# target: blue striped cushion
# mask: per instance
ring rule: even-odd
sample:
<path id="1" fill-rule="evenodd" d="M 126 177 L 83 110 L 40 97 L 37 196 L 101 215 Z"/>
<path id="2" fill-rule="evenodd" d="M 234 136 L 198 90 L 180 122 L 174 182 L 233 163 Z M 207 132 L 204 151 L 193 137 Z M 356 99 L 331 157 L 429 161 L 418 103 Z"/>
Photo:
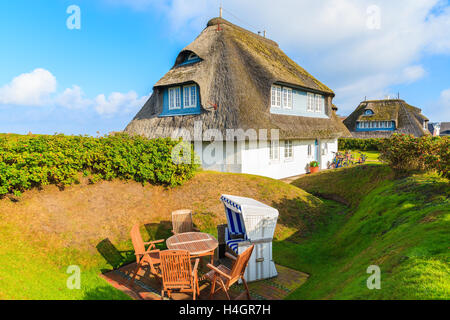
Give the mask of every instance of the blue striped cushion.
<path id="1" fill-rule="evenodd" d="M 244 224 L 242 220 L 242 215 L 236 212 L 235 212 L 227 207 L 225 207 L 227 215 L 228 226 L 230 230 L 231 233 L 238 234 L 245 234 L 245 228 Z"/>
<path id="2" fill-rule="evenodd" d="M 231 248 L 235 253 L 238 253 L 238 243 L 246 240 L 242 239 L 233 239 L 235 240 L 230 240 L 226 241 L 227 246 Z"/>

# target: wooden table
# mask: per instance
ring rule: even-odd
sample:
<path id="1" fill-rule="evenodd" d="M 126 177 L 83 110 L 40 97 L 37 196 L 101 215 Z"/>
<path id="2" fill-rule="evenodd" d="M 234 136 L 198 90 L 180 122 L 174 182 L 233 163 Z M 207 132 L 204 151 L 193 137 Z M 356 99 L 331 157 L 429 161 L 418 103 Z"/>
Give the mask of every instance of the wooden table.
<path id="1" fill-rule="evenodd" d="M 214 257 L 214 252 L 218 245 L 218 241 L 212 236 L 206 233 L 196 232 L 189 232 L 185 233 L 181 233 L 170 237 L 166 241 L 167 248 L 172 250 L 176 249 L 181 250 L 186 250 L 190 252 L 191 257 L 197 258 L 198 257 L 207 256 L 211 255 L 211 263 L 213 263 Z"/>

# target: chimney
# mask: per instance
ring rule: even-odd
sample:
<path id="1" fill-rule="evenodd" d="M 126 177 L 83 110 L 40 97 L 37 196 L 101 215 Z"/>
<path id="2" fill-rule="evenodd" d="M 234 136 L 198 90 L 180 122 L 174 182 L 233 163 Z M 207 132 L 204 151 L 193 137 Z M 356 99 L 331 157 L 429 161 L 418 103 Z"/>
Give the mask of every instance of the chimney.
<path id="1" fill-rule="evenodd" d="M 264 30 L 263 33 L 264 38 L 266 38 L 266 30 Z"/>
<path id="2" fill-rule="evenodd" d="M 220 6 L 220 8 L 219 17 L 222 18 L 223 13 L 222 6 Z"/>

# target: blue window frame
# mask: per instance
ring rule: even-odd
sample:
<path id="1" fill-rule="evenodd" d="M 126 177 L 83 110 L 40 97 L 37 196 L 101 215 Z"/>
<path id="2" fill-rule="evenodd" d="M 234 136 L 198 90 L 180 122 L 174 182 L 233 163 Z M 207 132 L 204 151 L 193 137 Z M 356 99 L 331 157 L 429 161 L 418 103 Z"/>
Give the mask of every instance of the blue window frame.
<path id="1" fill-rule="evenodd" d="M 356 124 L 356 131 L 391 131 L 395 130 L 395 122 L 393 121 L 358 121 Z"/>
<path id="2" fill-rule="evenodd" d="M 372 110 L 368 109 L 364 111 L 364 115 L 374 115 L 374 112 Z"/>
<path id="3" fill-rule="evenodd" d="M 200 114 L 201 112 L 198 86 L 195 84 L 187 84 L 182 86 L 181 85 L 165 88 L 163 92 L 163 110 L 159 116 L 161 117 L 170 116 L 185 115 Z"/>

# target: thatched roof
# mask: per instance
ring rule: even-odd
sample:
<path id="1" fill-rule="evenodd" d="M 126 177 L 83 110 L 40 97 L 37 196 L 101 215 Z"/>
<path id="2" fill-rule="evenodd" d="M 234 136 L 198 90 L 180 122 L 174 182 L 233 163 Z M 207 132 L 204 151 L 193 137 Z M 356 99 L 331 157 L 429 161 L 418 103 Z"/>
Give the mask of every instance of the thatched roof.
<path id="1" fill-rule="evenodd" d="M 365 101 L 361 102 L 354 112 L 347 117 L 344 122 L 354 138 L 377 138 L 388 137 L 394 133 L 400 133 L 411 134 L 418 137 L 429 134 L 428 130 L 424 128 L 424 122 L 428 122 L 428 118 L 421 114 L 421 109 L 407 104 L 404 100 L 396 99 L 390 99 L 386 100 L 379 100 Z M 395 121 L 396 131 L 372 131 L 356 132 L 356 123 L 359 121 Z M 371 115 L 366 115 L 364 114 L 366 110 L 371 110 L 375 114 Z"/>
<path id="2" fill-rule="evenodd" d="M 275 42 L 234 25 L 222 18 L 214 18 L 208 22 L 207 26 L 195 40 L 180 52 L 172 69 L 155 84 L 153 94 L 147 102 L 125 130 L 129 133 L 140 134 L 151 138 L 171 136 L 172 132 L 182 127 L 192 132 L 194 121 L 203 121 L 203 129 L 220 129 L 224 134 L 226 129 L 279 129 L 281 139 L 325 138 L 351 135 L 346 128 L 336 116 L 331 104 L 334 93 L 284 54 Z M 313 118 L 270 114 L 270 87 L 275 83 L 285 83 L 297 88 L 323 94 L 326 98 L 326 112 L 330 119 Z M 200 89 L 201 114 L 184 116 L 158 117 L 162 110 L 162 94 L 164 87 L 186 83 L 196 83 Z M 202 61 L 192 64 L 182 64 L 186 56 L 194 52 Z"/>
<path id="3" fill-rule="evenodd" d="M 440 125 L 440 136 L 450 136 L 450 122 L 441 122 Z"/>

